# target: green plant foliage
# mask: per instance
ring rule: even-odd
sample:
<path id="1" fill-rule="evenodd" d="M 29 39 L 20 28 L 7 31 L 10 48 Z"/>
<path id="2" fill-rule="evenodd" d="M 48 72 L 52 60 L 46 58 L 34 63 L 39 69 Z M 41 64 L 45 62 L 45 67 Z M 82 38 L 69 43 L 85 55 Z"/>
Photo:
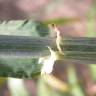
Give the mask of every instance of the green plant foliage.
<path id="1" fill-rule="evenodd" d="M 7 57 L 11 57 L 13 58 L 15 56 L 20 57 L 18 56 L 24 57 L 28 57 L 39 58 L 40 56 L 49 55 L 48 53 L 49 53 L 47 46 L 54 46 L 55 44 L 54 39 L 47 37 L 49 38 L 45 37 L 40 37 L 36 38 L 38 37 L 26 36 L 12 36 L 0 35 L 0 57 L 5 57 L 3 58 Z"/>
<path id="2" fill-rule="evenodd" d="M 40 73 L 41 65 L 38 64 L 38 59 L 34 58 L 12 58 L 14 59 L 9 58 L 7 59 L 0 59 L 0 76 L 11 77 L 22 78 L 26 78 L 24 77 L 29 78 L 36 76 L 34 75 L 39 75 Z"/>
<path id="3" fill-rule="evenodd" d="M 70 23 L 80 22 L 80 18 L 54 18 L 56 19 L 48 20 L 44 21 L 44 24 L 48 25 L 49 24 L 53 24 L 53 23 L 57 25 L 62 25 Z"/>
<path id="4" fill-rule="evenodd" d="M 96 38 L 81 37 L 79 38 L 67 38 L 63 37 L 62 40 L 62 45 L 59 46 L 61 47 L 63 54 L 64 52 L 64 56 L 58 55 L 59 51 L 56 47 L 56 40 L 52 35 L 51 37 L 51 32 L 55 30 L 53 30 L 51 29 L 44 24 L 38 21 L 32 20 L 24 20 L 26 21 L 20 20 L 22 21 L 16 21 L 2 22 L 0 25 L 0 35 L 2 35 L 0 38 L 0 53 L 1 51 L 0 55 L 2 58 L 0 58 L 0 75 L 3 76 L 18 77 L 20 78 L 25 77 L 29 77 L 29 78 L 37 74 L 40 74 L 42 63 L 40 66 L 38 63 L 39 58 L 43 56 L 47 56 L 50 55 L 50 52 L 47 46 L 51 47 L 54 52 L 56 52 L 55 57 L 54 56 L 52 57 L 51 55 L 51 59 L 54 60 L 54 58 L 59 56 L 63 57 L 62 60 L 68 59 L 69 60 L 78 62 L 83 61 L 90 63 L 96 63 L 96 59 L 95 61 L 96 55 Z M 4 35 L 14 35 L 12 36 L 2 36 Z M 17 57 L 13 58 L 16 53 L 17 55 Z M 27 58 L 26 55 L 26 51 L 27 52 Z M 11 58 L 6 58 L 7 56 Z M 28 57 L 28 54 L 29 55 L 31 56 Z M 20 55 L 21 55 L 21 57 L 19 57 Z M 17 54 L 18 52 L 19 54 Z M 2 56 L 3 53 L 3 57 Z M 61 58 L 60 59 L 61 61 Z"/>
<path id="5" fill-rule="evenodd" d="M 96 63 L 96 58 L 95 60 L 96 56 L 96 49 L 95 51 L 96 47 L 95 49 L 96 43 L 96 38 L 83 37 L 80 37 L 76 38 L 65 38 L 63 39 L 63 43 L 64 44 L 60 45 L 63 53 L 64 55 L 64 59 L 68 59 L 72 61 L 75 61 L 85 63 L 83 62 L 90 63 Z"/>
<path id="6" fill-rule="evenodd" d="M 33 20 L 29 19 L 31 20 L 21 20 L 13 21 L 15 20 L 11 21 L 6 21 L 0 22 L 0 35 L 11 35 L 26 36 L 34 36 L 38 37 L 39 36 L 44 37 L 49 35 L 50 33 L 50 29 L 44 24 L 39 21 Z"/>
<path id="7" fill-rule="evenodd" d="M 28 92 L 26 87 L 25 87 L 23 79 L 13 78 L 8 78 L 8 85 L 10 93 L 10 96 L 30 96 Z"/>
<path id="8" fill-rule="evenodd" d="M 78 79 L 76 75 L 76 72 L 74 66 L 71 65 L 68 69 L 68 81 L 71 87 L 70 95 L 71 94 L 73 96 L 85 96 L 85 95 L 81 87 L 80 86 L 79 80 Z"/>
<path id="9" fill-rule="evenodd" d="M 8 52 L 8 54 L 5 54 L 5 55 L 3 53 L 4 57 L 0 59 L 0 76 L 3 76 L 3 77 L 15 77 L 15 78 L 23 78 L 24 77 L 24 78 L 30 78 L 36 76 L 40 74 L 40 70 L 41 70 L 42 65 L 38 64 L 38 59 L 40 58 L 37 55 L 41 54 L 39 52 L 41 52 L 42 48 L 44 48 L 43 50 L 45 49 L 46 50 L 47 49 L 47 52 L 48 52 L 48 49 L 45 44 L 45 47 L 44 46 L 42 46 L 42 44 L 44 44 L 44 42 L 42 42 L 42 44 L 41 45 L 39 44 L 41 42 L 40 39 L 38 39 L 39 37 L 42 37 L 42 38 L 46 36 L 47 38 L 50 35 L 50 29 L 47 26 L 40 22 L 35 20 L 19 20 L 19 21 L 9 21 L 9 22 L 5 21 L 4 22 L 0 22 L 0 35 L 14 35 L 14 36 L 31 36 L 35 38 L 37 38 L 36 40 L 38 41 L 38 44 L 37 44 L 38 46 L 36 46 L 34 47 L 34 45 L 36 42 L 34 42 L 34 40 L 33 40 L 33 45 L 31 45 L 31 43 L 29 45 L 27 45 L 28 42 L 26 43 L 26 41 L 28 38 L 25 37 L 26 38 L 25 43 L 24 43 L 24 40 L 23 39 L 21 40 L 21 39 L 19 39 L 18 38 L 17 39 L 15 37 L 13 37 L 14 39 L 13 41 L 12 38 L 9 36 L 9 39 L 6 36 L 4 36 L 4 38 L 3 38 L 3 36 L 1 36 L 2 40 L 0 40 L 1 44 L 3 47 L 0 49 L 4 51 L 4 53 Z M 22 55 L 23 57 L 20 58 L 20 57 L 18 57 L 20 54 L 17 55 L 17 57 L 13 58 L 14 55 L 16 54 L 16 50 L 17 50 L 18 53 L 18 50 L 20 51 L 20 47 L 21 49 L 24 49 L 24 46 L 26 46 L 26 48 L 25 48 L 26 49 L 26 48 L 30 49 L 31 48 L 31 51 L 35 54 L 33 55 L 32 57 L 29 56 L 29 57 L 23 56 L 24 54 Z M 8 55 L 9 54 L 9 57 L 11 54 L 14 54 L 10 58 L 7 57 L 6 59 L 6 55 Z M 22 41 L 22 44 L 19 44 L 19 47 L 18 47 L 18 43 L 21 43 L 19 41 Z M 35 52 L 39 53 L 36 55 L 34 52 L 35 49 Z M 28 48 L 28 46 L 32 46 Z M 16 44 L 17 44 L 17 47 L 16 47 Z M 14 50 L 15 50 L 15 53 L 14 53 Z M 18 42 L 16 43 L 17 40 Z M 23 47 L 22 44 L 24 45 Z M 32 49 L 35 48 L 34 50 Z M 5 41 L 3 39 L 5 39 Z M 35 57 L 34 55 L 36 55 Z M 11 41 L 10 38 L 11 38 Z M 18 41 L 18 40 L 20 40 Z M 2 41 L 4 41 L 2 42 Z M 9 41 L 7 42 L 7 41 Z M 8 42 L 10 42 L 8 43 Z M 12 43 L 12 42 L 14 42 Z M 4 44 L 6 44 L 4 45 Z M 33 46 L 33 48 L 32 47 Z M 6 49 L 8 49 L 6 50 Z M 2 51 L 1 52 L 2 53 Z M 46 51 L 45 52 L 46 53 Z M 21 53 L 23 53 L 21 52 Z M 22 37 L 21 37 L 22 38 Z M 31 38 L 31 37 L 30 37 Z M 37 39 L 38 39 L 38 40 Z M 23 40 L 23 41 L 22 40 Z M 39 41 L 38 40 L 39 40 Z M 43 40 L 42 40 L 43 41 Z M 44 40 L 45 41 L 45 40 Z M 25 43 L 26 43 L 26 44 Z M 24 44 L 25 44 L 25 45 Z M 48 44 L 47 44 L 48 45 Z M 41 46 L 41 47 L 40 47 Z M 18 48 L 17 48 L 18 47 Z M 21 48 L 22 47 L 22 48 Z M 42 48 L 41 48 L 42 47 Z M 46 47 L 46 48 L 45 47 Z M 11 49 L 12 48 L 12 49 Z M 16 49 L 17 48 L 17 49 Z M 19 49 L 18 49 L 19 48 Z M 4 50 L 3 50 L 4 49 Z M 15 49 L 16 49 L 16 50 Z M 4 50 L 5 50 L 5 51 Z M 13 51 L 12 50 L 13 50 Z M 28 50 L 27 51 L 28 51 Z M 39 51 L 39 52 L 38 52 Z M 37 57 L 36 56 L 37 56 Z M 4 57 L 5 57 L 5 58 Z M 11 58 L 12 57 L 12 58 Z"/>
<path id="10" fill-rule="evenodd" d="M 96 12 L 96 1 L 94 0 L 93 3 L 94 1 L 93 5 L 88 12 L 89 17 L 93 18 L 90 20 L 88 20 L 88 32 L 86 33 L 86 37 L 96 37 L 95 26 L 95 24 L 96 20 L 95 22 Z M 93 81 L 96 81 L 96 66 L 93 62 L 93 64 L 89 66 L 91 73 L 91 74 Z M 96 59 L 96 58 L 95 57 L 95 59 Z"/>
<path id="11" fill-rule="evenodd" d="M 57 79 L 54 79 L 54 81 L 50 81 L 53 80 L 53 78 L 50 75 L 48 77 L 46 75 L 41 76 L 41 78 L 39 79 L 39 82 L 38 82 L 38 96 L 52 96 L 53 95 L 53 96 L 70 96 L 69 91 L 64 85 L 63 83 L 62 86 L 65 87 L 63 90 L 59 88 L 61 85 L 59 85 Z M 48 84 L 48 82 L 54 82 L 54 83 Z M 57 84 L 58 84 L 58 86 L 56 87 Z M 60 81 L 59 83 L 61 83 Z M 55 86 L 54 88 L 53 86 Z M 54 85 L 54 84 L 56 84 Z M 50 80 L 51 79 L 51 80 Z M 53 84 L 53 85 L 52 85 Z M 58 87 L 59 86 L 59 87 Z M 58 87 L 58 88 L 57 87 Z M 61 90 L 62 90 L 62 91 Z"/>

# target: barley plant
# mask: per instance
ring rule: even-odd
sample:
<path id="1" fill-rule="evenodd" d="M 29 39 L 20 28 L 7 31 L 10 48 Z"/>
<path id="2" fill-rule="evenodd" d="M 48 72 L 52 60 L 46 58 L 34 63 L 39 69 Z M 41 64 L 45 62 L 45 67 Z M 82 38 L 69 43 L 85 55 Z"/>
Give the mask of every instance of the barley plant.
<path id="1" fill-rule="evenodd" d="M 21 20 L 17 20 L 1 21 L 0 24 L 0 85 L 1 91 L 4 86 L 7 85 L 8 89 L 7 96 L 58 96 L 95 96 L 96 94 L 96 83 L 95 85 L 96 77 L 96 40 L 94 27 L 95 23 L 95 4 L 93 4 L 88 12 L 87 17 L 86 15 L 88 31 L 82 36 L 77 37 L 64 35 L 62 31 L 58 27 L 82 22 L 82 17 L 71 18 L 69 17 L 59 18 L 44 20 L 40 20 L 29 18 L 30 19 Z M 32 80 L 36 85 L 36 90 L 37 94 L 33 95 L 32 94 L 29 90 L 33 90 L 32 88 L 28 89 L 25 82 L 27 81 L 29 82 Z M 1 92 L 0 96 L 3 96 Z"/>

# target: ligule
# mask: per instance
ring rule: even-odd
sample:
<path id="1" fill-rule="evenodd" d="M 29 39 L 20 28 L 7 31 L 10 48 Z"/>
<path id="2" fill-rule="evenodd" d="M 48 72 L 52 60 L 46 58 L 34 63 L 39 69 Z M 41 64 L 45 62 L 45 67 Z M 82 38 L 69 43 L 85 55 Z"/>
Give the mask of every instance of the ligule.
<path id="1" fill-rule="evenodd" d="M 95 61 L 96 55 L 96 38 L 91 38 L 93 37 L 89 38 L 91 37 L 63 37 L 60 33 L 60 32 L 56 26 L 54 24 L 53 29 L 56 33 L 57 35 L 56 41 L 57 47 L 57 48 L 60 53 L 64 55 L 64 59 L 69 59 L 71 60 L 80 62 L 81 61 L 92 63 L 96 63 L 96 59 Z"/>

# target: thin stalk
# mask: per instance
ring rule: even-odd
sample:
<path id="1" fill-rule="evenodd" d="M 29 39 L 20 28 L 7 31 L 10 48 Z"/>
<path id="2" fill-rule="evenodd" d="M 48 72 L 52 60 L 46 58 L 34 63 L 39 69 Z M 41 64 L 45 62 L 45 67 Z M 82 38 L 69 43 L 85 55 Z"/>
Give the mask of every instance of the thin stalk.
<path id="1" fill-rule="evenodd" d="M 53 41 L 55 40 L 50 37 L 37 37 L 39 38 L 28 36 L 14 36 L 0 35 L 0 58 L 4 57 L 3 58 L 9 57 L 7 58 L 20 57 L 27 57 L 38 58 L 42 56 L 42 57 L 48 55 L 50 55 L 49 51 L 47 47 L 48 46 L 52 46 L 50 47 L 54 46 L 55 42 Z"/>
<path id="2" fill-rule="evenodd" d="M 76 38 L 67 38 L 63 39 L 63 44 L 62 42 L 61 48 L 64 54 L 64 58 L 67 59 L 74 60 L 72 61 L 77 61 L 79 63 L 80 62 L 85 63 L 83 62 L 90 63 L 96 63 L 96 47 L 95 49 L 96 45 L 96 38 L 91 38 L 93 37 L 89 38 L 91 37 L 80 37 Z"/>

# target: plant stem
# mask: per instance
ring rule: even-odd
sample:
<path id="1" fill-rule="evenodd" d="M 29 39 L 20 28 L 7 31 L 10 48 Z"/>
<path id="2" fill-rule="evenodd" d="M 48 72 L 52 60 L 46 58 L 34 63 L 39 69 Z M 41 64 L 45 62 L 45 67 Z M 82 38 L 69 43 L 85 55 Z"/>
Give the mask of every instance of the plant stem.
<path id="1" fill-rule="evenodd" d="M 41 68 L 42 68 L 42 64 L 38 64 L 38 60 L 40 57 L 49 55 L 50 53 L 47 47 L 48 46 L 49 46 L 55 50 L 56 50 L 56 46 L 55 39 L 50 37 L 51 38 L 44 37 L 40 37 L 36 38 L 29 36 L 0 36 L 0 76 L 6 77 L 27 78 L 31 78 L 40 74 Z M 77 38 L 63 38 L 63 42 L 61 46 L 60 44 L 62 50 L 64 54 L 64 58 L 61 60 L 67 60 L 73 62 L 73 61 L 77 61 L 79 64 L 82 60 L 82 64 L 83 62 L 87 62 L 83 64 L 91 63 L 89 64 L 95 64 L 96 62 L 96 38 L 81 37 Z M 7 57 L 9 58 L 6 58 Z"/>
<path id="2" fill-rule="evenodd" d="M 53 39 L 50 37 L 38 37 L 38 38 L 30 36 L 9 36 L 5 35 L 4 37 L 4 35 L 0 35 L 0 58 L 4 57 L 3 58 L 9 57 L 7 58 L 20 57 L 27 57 L 40 58 L 38 57 L 49 55 L 50 53 L 47 47 L 48 46 L 52 46 L 50 47 L 54 46 L 55 42 L 54 39 Z"/>
<path id="3" fill-rule="evenodd" d="M 84 61 L 87 63 L 94 63 L 92 62 L 96 63 L 96 38 L 84 37 L 77 37 L 79 38 L 76 37 L 74 38 L 64 38 L 63 40 L 63 44 L 61 46 L 62 50 L 64 54 L 64 58 L 67 59 L 69 59 L 74 60 L 80 62 L 81 61 L 85 62 Z"/>

